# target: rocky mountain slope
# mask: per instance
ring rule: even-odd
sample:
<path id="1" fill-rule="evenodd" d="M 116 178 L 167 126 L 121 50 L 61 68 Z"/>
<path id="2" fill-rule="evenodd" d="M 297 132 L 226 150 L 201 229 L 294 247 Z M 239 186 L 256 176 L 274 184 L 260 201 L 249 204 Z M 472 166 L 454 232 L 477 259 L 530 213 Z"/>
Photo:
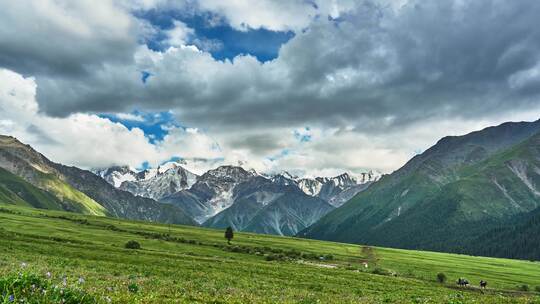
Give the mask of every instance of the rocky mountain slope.
<path id="1" fill-rule="evenodd" d="M 183 168 L 180 164 L 169 164 L 164 166 L 139 172 L 125 167 L 115 167 L 94 172 L 113 184 L 136 195 L 151 197 L 182 209 L 199 223 L 208 227 L 221 228 L 231 226 L 238 231 L 249 231 L 285 235 L 293 235 L 312 224 L 323 215 L 332 210 L 332 206 L 317 196 L 323 193 L 329 198 L 340 193 L 342 188 L 357 193 L 355 180 L 346 175 L 331 179 L 312 179 L 321 186 L 317 192 L 310 195 L 303 192 L 298 183 L 291 175 L 276 175 L 270 179 L 262 176 L 253 170 L 248 170 L 234 166 L 221 166 L 198 177 Z"/>
<path id="2" fill-rule="evenodd" d="M 293 235 L 312 224 L 334 208 L 328 203 L 318 198 L 307 195 L 294 185 L 283 185 L 261 176 L 254 177 L 236 186 L 233 192 L 231 206 L 207 220 L 203 226 L 218 228 L 230 226 L 239 231 L 248 231 L 268 234 Z"/>
<path id="3" fill-rule="evenodd" d="M 270 176 L 263 176 L 254 171 L 235 166 L 222 166 L 197 176 L 184 169 L 181 163 L 166 163 L 155 169 L 150 169 L 139 172 L 127 167 L 114 167 L 102 170 L 96 170 L 95 173 L 119 188 L 140 196 L 149 197 L 182 209 L 199 223 L 209 227 L 223 228 L 231 226 L 236 230 L 288 235 L 292 235 L 312 224 L 323 215 L 348 200 L 357 193 L 366 189 L 378 177 L 371 173 L 367 173 L 362 177 L 363 183 L 358 183 L 355 178 L 346 173 L 332 178 L 320 177 L 311 179 L 294 177 L 286 172 Z"/>
<path id="4" fill-rule="evenodd" d="M 260 233 L 291 236 L 308 227 L 317 221 L 323 216 L 335 208 L 320 198 L 308 196 L 301 192 L 295 190 L 290 192 L 287 192 L 259 210 L 243 230 Z"/>
<path id="5" fill-rule="evenodd" d="M 174 205 L 183 209 L 199 223 L 204 223 L 207 219 L 228 208 L 233 204 L 233 190 L 237 185 L 250 179 L 256 176 L 253 172 L 247 171 L 240 167 L 230 166 L 223 166 L 208 171 L 199 177 L 195 183 L 188 189 L 177 192 L 169 196 L 162 198 L 162 202 Z"/>
<path id="6" fill-rule="evenodd" d="M 21 143 L 15 138 L 7 136 L 0 136 L 0 167 L 11 174 L 10 176 L 4 172 L 6 179 L 23 181 L 28 184 L 21 183 L 19 185 L 30 189 L 29 184 L 49 194 L 44 196 L 53 197 L 55 199 L 37 201 L 46 202 L 46 205 L 36 205 L 36 200 L 23 198 L 27 194 L 10 191 L 16 194 L 22 200 L 36 207 L 51 209 L 59 209 L 87 214 L 102 215 L 133 219 L 184 224 L 195 224 L 195 222 L 180 209 L 173 206 L 162 204 L 150 199 L 135 196 L 128 192 L 119 190 L 114 187 L 101 178 L 90 172 L 74 167 L 70 167 L 52 162 L 29 146 Z M 2 188 L 7 189 L 5 182 Z M 19 178 L 15 180 L 13 175 Z"/>
<path id="7" fill-rule="evenodd" d="M 474 253 L 479 250 L 474 244 L 480 236 L 509 223 L 513 218 L 530 212 L 540 206 L 540 156 L 539 141 L 540 121 L 528 123 L 507 123 L 458 137 L 446 137 L 422 154 L 416 156 L 400 169 L 382 179 L 339 208 L 328 214 L 314 225 L 299 234 L 306 237 L 386 246 Z M 505 246 L 505 240 L 498 240 Z"/>

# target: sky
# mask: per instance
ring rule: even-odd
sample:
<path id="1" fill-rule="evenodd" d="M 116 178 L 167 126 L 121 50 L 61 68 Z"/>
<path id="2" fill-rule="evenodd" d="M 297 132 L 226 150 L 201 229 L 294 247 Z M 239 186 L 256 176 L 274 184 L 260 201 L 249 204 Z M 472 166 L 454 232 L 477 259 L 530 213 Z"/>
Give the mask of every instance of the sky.
<path id="1" fill-rule="evenodd" d="M 417 0 L 197 0 L 77 0 L 0 0 L 0 134 L 11 135 L 32 146 L 54 161 L 89 169 L 126 164 L 136 168 L 155 167 L 170 160 L 185 159 L 196 173 L 224 164 L 238 165 L 269 173 L 285 170 L 298 175 L 331 176 L 344 172 L 359 173 L 373 170 L 383 173 L 392 172 L 445 136 L 462 134 L 507 121 L 532 121 L 540 119 L 540 29 L 537 25 L 540 1 L 464 0 L 421 1 Z"/>

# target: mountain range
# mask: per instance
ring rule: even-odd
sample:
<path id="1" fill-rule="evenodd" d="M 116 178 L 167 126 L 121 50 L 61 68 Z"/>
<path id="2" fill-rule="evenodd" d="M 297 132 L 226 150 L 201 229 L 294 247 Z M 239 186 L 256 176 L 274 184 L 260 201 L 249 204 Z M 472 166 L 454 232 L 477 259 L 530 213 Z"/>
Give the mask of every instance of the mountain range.
<path id="1" fill-rule="evenodd" d="M 155 169 L 137 171 L 128 167 L 116 167 L 94 170 L 95 173 L 116 187 L 138 195 L 155 199 L 163 203 L 173 205 L 183 210 L 197 222 L 207 227 L 224 228 L 230 226 L 237 230 L 283 235 L 293 235 L 314 223 L 322 216 L 344 202 L 355 194 L 367 188 L 379 176 L 370 171 L 362 176 L 364 183 L 358 183 L 355 178 L 346 173 L 332 178 L 320 177 L 311 179 L 294 177 L 286 172 L 274 175 L 265 175 L 236 166 L 223 166 L 210 170 L 198 177 L 183 167 L 186 163 L 170 162 Z"/>
<path id="2" fill-rule="evenodd" d="M 283 185 L 292 185 L 297 187 L 310 196 L 318 197 L 326 201 L 335 207 L 339 207 L 358 193 L 366 189 L 372 183 L 379 179 L 380 175 L 371 171 L 361 174 L 361 178 L 358 180 L 347 173 L 332 177 L 300 178 L 293 176 L 286 172 L 268 177 L 274 182 Z"/>
<path id="3" fill-rule="evenodd" d="M 303 237 L 383 246 L 521 258 L 540 259 L 539 219 L 540 191 L 540 121 L 532 122 L 506 123 L 462 136 L 445 137 L 423 153 L 414 157 L 400 169 L 389 175 L 384 176 L 365 191 L 359 193 L 341 207 L 327 214 L 316 223 L 298 234 Z"/>

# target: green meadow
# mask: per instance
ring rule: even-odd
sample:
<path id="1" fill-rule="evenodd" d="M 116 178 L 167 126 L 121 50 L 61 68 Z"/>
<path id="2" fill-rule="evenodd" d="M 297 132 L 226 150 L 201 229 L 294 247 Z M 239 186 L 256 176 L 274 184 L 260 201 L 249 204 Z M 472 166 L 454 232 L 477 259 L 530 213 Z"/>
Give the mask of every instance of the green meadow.
<path id="1" fill-rule="evenodd" d="M 0 302 L 48 303 L 53 302 L 76 303 L 540 303 L 540 262 L 535 262 L 383 248 L 236 232 L 230 246 L 221 230 L 133 221 L 4 205 L 0 205 Z M 454 283 L 460 276 L 472 282 L 470 287 L 459 287 Z M 126 249 L 125 244 L 129 241 L 140 243 L 140 249 Z M 488 281 L 488 288 L 482 291 L 477 285 L 480 280 Z M 445 283 L 437 282 L 437 273 L 444 273 L 447 278 Z"/>

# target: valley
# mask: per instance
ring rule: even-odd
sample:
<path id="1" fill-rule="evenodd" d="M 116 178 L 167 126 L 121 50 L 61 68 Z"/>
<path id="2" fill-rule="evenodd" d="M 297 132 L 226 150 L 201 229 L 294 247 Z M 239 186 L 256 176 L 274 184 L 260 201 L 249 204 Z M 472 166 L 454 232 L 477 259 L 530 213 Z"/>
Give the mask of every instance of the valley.
<path id="1" fill-rule="evenodd" d="M 32 275 L 66 290 L 75 290 L 84 294 L 87 303 L 248 303 L 359 303 L 536 303 L 539 299 L 534 290 L 540 280 L 540 263 L 534 262 L 383 248 L 239 232 L 234 235 L 231 246 L 226 245 L 222 230 L 124 220 L 53 211 L 39 210 L 0 204 L 0 246 L 5 249 L 0 257 L 0 289 L 2 280 L 22 272 L 25 277 Z M 460 277 L 467 278 L 473 286 L 459 289 L 454 282 Z M 131 239 L 141 244 L 139 250 L 125 249 L 124 245 Z M 476 286 L 481 279 L 489 281 L 488 289 L 481 292 Z M 449 280 L 443 284 L 436 282 L 436 275 L 440 272 L 445 273 Z M 530 292 L 520 291 L 523 285 L 529 286 Z"/>

